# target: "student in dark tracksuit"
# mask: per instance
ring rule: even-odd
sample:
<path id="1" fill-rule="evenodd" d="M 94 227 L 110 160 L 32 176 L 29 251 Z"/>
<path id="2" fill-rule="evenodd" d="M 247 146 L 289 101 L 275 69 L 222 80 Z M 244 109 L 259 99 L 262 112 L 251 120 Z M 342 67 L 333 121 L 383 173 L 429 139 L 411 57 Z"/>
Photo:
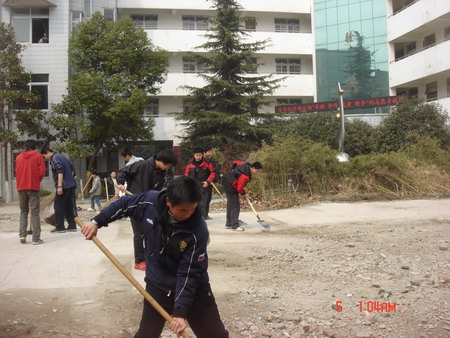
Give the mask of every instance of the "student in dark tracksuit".
<path id="1" fill-rule="evenodd" d="M 226 227 L 238 231 L 245 231 L 239 224 L 240 203 L 239 199 L 239 195 L 245 195 L 245 185 L 251 180 L 252 176 L 258 174 L 263 169 L 262 164 L 258 162 L 254 162 L 253 164 L 245 163 L 240 164 L 235 167 L 224 182 L 224 188 L 227 198 L 227 204 Z"/>
<path id="2" fill-rule="evenodd" d="M 122 192 L 128 191 L 134 194 L 141 193 L 150 190 L 162 190 L 167 170 L 176 165 L 177 161 L 175 153 L 171 149 L 166 149 L 161 151 L 155 156 L 146 160 L 142 160 L 126 166 L 120 169 L 117 177 L 117 181 L 119 188 Z M 145 251 L 144 247 L 145 235 L 143 226 L 141 222 L 132 217 L 130 218 L 133 229 L 133 238 L 135 261 L 135 269 L 141 270 L 145 271 L 146 267 L 145 257 L 144 253 Z M 127 188 L 123 185 L 127 182 Z"/>
<path id="3" fill-rule="evenodd" d="M 229 336 L 220 318 L 219 312 L 209 282 L 207 245 L 209 234 L 206 224 L 201 215 L 198 204 L 201 199 L 201 190 L 199 182 L 189 177 L 180 177 L 171 182 L 165 191 L 149 191 L 144 193 L 123 197 L 109 205 L 89 222 L 85 223 L 81 231 L 89 240 L 96 234 L 99 227 L 106 226 L 117 219 L 129 216 L 144 223 L 146 235 L 146 289 L 155 300 L 172 316 L 173 320 L 169 327 L 176 335 L 181 334 L 187 325 L 186 320 L 198 338 L 225 338 Z M 139 329 L 134 337 L 159 337 L 163 329 L 166 320 L 144 299 L 144 307 Z"/>
<path id="4" fill-rule="evenodd" d="M 211 162 L 205 161 L 203 158 L 203 153 L 201 148 L 195 148 L 193 152 L 193 158 L 188 164 L 185 169 L 184 176 L 188 176 L 193 178 L 200 182 L 202 187 L 202 199 L 200 203 L 201 211 L 202 211 L 202 215 L 206 220 L 206 213 L 207 207 L 206 207 L 208 195 L 208 189 L 215 178 L 215 174 Z"/>
<path id="5" fill-rule="evenodd" d="M 212 147 L 208 146 L 203 149 L 203 158 L 205 161 L 210 163 L 214 172 L 215 176 L 214 180 L 208 185 L 207 190 L 207 194 L 205 204 L 205 220 L 210 220 L 211 218 L 209 215 L 209 206 L 212 199 L 212 183 L 218 183 L 218 171 L 217 166 L 215 162 L 212 157 Z"/>
<path id="6" fill-rule="evenodd" d="M 56 222 L 55 229 L 51 230 L 52 233 L 63 233 L 67 231 L 76 232 L 77 230 L 74 219 L 77 215 L 76 198 L 76 193 L 75 170 L 72 162 L 63 155 L 47 147 L 43 147 L 41 153 L 45 159 L 50 161 L 51 168 L 56 190 L 54 205 L 55 216 Z M 64 225 L 64 219 L 66 219 L 68 223 L 67 230 Z"/>

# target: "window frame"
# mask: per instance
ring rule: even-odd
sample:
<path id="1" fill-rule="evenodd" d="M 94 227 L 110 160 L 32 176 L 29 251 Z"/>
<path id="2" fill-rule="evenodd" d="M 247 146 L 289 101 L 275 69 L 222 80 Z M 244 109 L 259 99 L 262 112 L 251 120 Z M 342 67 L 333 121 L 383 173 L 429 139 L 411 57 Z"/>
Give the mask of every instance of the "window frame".
<path id="1" fill-rule="evenodd" d="M 423 47 L 424 49 L 429 48 L 435 45 L 436 43 L 436 37 L 435 33 L 432 33 L 424 37 L 423 42 Z"/>
<path id="2" fill-rule="evenodd" d="M 33 92 L 33 89 L 41 88 L 45 88 L 46 93 L 44 94 L 46 95 L 44 107 L 40 105 L 34 108 L 42 110 L 48 110 L 49 108 L 49 74 L 41 73 L 33 73 L 35 74 L 31 74 L 31 76 L 29 84 L 29 88 L 30 92 Z M 43 80 L 37 81 L 33 81 L 33 77 L 40 76 L 41 76 L 44 75 L 47 77 L 47 81 L 41 81 Z M 41 102 L 43 101 L 42 98 L 41 93 L 39 90 L 39 95 L 41 98 Z"/>
<path id="3" fill-rule="evenodd" d="M 24 8 L 18 7 L 20 8 L 12 8 L 10 16 L 10 21 L 16 34 L 16 42 L 23 44 L 48 44 L 50 41 L 49 26 L 49 9 L 44 7 L 35 8 L 23 7 Z M 18 28 L 22 28 L 22 26 L 17 24 L 20 21 L 27 21 L 27 25 L 22 33 L 26 31 L 27 39 L 22 39 L 24 40 L 20 42 L 21 38 L 18 39 Z M 47 36 L 47 42 L 43 43 L 39 43 L 40 37 L 45 33 Z M 44 29 L 41 30 L 35 29 L 38 24 L 37 20 L 42 21 Z"/>
<path id="4" fill-rule="evenodd" d="M 428 83 L 426 84 L 426 88 L 425 95 L 426 93 L 427 102 L 437 100 L 438 96 L 438 85 L 437 81 L 433 81 L 435 82 Z"/>
<path id="5" fill-rule="evenodd" d="M 158 116 L 160 115 L 159 108 L 159 98 L 149 98 L 146 106 L 142 114 L 143 117 L 153 117 Z"/>
<path id="6" fill-rule="evenodd" d="M 298 18 L 274 18 L 274 22 L 275 32 L 292 33 L 300 33 L 300 19 Z"/>
<path id="7" fill-rule="evenodd" d="M 157 30 L 158 28 L 158 15 L 156 14 L 130 14 L 130 18 L 132 19 L 135 26 L 136 27 L 140 27 L 144 29 L 145 30 Z M 141 20 L 136 20 L 137 17 L 141 17 Z"/>
<path id="8" fill-rule="evenodd" d="M 208 30 L 209 28 L 209 17 L 204 15 L 182 15 L 182 29 L 185 30 Z"/>
<path id="9" fill-rule="evenodd" d="M 83 0 L 83 16 L 88 19 L 92 17 L 93 4 L 92 0 Z M 89 6 L 86 6 L 87 5 Z"/>
<path id="10" fill-rule="evenodd" d="M 286 74 L 297 75 L 301 74 L 301 59 L 299 58 L 277 58 L 275 59 L 276 67 L 276 74 Z"/>
<path id="11" fill-rule="evenodd" d="M 117 19 L 116 9 L 112 8 L 103 8 L 103 15 L 106 21 L 110 22 L 114 22 L 118 20 Z M 106 16 L 106 11 L 111 11 L 112 13 L 112 20 L 107 19 Z"/>
<path id="12" fill-rule="evenodd" d="M 256 17 L 245 17 L 244 20 L 244 30 L 247 31 L 256 31 L 257 22 Z"/>

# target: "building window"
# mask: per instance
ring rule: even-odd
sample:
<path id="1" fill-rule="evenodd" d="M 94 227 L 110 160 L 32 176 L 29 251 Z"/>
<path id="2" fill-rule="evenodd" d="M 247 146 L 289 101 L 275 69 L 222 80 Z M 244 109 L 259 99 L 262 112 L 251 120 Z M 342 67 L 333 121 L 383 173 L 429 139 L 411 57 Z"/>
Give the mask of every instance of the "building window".
<path id="1" fill-rule="evenodd" d="M 31 74 L 30 90 L 39 97 L 39 101 L 37 102 L 36 107 L 38 109 L 48 109 L 48 90 L 49 74 Z"/>
<path id="2" fill-rule="evenodd" d="M 183 30 L 207 30 L 209 27 L 208 21 L 208 17 L 206 16 L 191 16 L 183 15 L 182 18 L 182 24 Z"/>
<path id="3" fill-rule="evenodd" d="M 428 103 L 430 101 L 436 100 L 438 96 L 438 91 L 437 82 L 431 82 L 433 83 L 426 84 L 426 95 Z"/>
<path id="4" fill-rule="evenodd" d="M 145 29 L 153 30 L 157 29 L 158 17 L 157 15 L 145 15 L 134 14 L 130 15 L 130 16 L 132 20 L 133 20 L 136 27 L 141 27 Z"/>
<path id="5" fill-rule="evenodd" d="M 183 66 L 183 73 L 203 73 L 208 72 L 208 66 L 205 64 L 197 64 L 193 58 L 192 57 L 184 56 L 183 58 L 182 56 Z"/>
<path id="6" fill-rule="evenodd" d="M 444 32 L 444 38 L 445 40 L 449 40 L 450 38 L 450 26 L 446 26 L 448 27 L 445 27 Z"/>
<path id="7" fill-rule="evenodd" d="M 11 13 L 11 23 L 14 28 L 17 42 L 28 43 L 49 43 L 49 12 L 48 8 L 12 8 Z"/>
<path id="8" fill-rule="evenodd" d="M 244 21 L 245 21 L 245 30 L 250 31 L 255 31 L 256 29 L 256 18 L 254 17 L 246 17 Z"/>
<path id="9" fill-rule="evenodd" d="M 413 87 L 408 90 L 408 98 L 417 98 L 418 96 L 418 89 L 417 87 Z"/>
<path id="10" fill-rule="evenodd" d="M 89 18 L 91 17 L 92 13 L 92 0 L 84 0 L 83 5 L 83 11 L 84 17 Z"/>
<path id="11" fill-rule="evenodd" d="M 190 112 L 191 110 L 191 106 L 194 101 L 192 100 L 194 99 L 183 99 L 182 108 L 183 112 L 186 113 Z"/>
<path id="12" fill-rule="evenodd" d="M 415 52 L 416 50 L 416 43 L 415 41 L 413 42 L 407 43 L 406 48 L 406 52 L 407 54 L 411 54 Z"/>
<path id="13" fill-rule="evenodd" d="M 182 57 L 183 65 L 183 73 L 196 73 L 196 65 L 194 61 L 191 57 Z"/>
<path id="14" fill-rule="evenodd" d="M 285 59 L 287 58 L 279 59 L 277 57 L 276 62 L 276 73 L 279 74 L 300 74 L 301 68 L 301 60 L 299 59 Z"/>
<path id="15" fill-rule="evenodd" d="M 275 31 L 278 32 L 300 33 L 300 23 L 299 19 L 276 18 L 275 18 L 274 20 L 275 24 Z"/>
<path id="16" fill-rule="evenodd" d="M 276 101 L 276 105 L 301 105 L 302 103 L 302 99 L 286 98 L 282 98 L 284 99 L 277 99 Z"/>
<path id="17" fill-rule="evenodd" d="M 72 11 L 71 14 L 71 30 L 73 30 L 78 24 L 82 22 L 83 14 L 81 11 Z"/>
<path id="18" fill-rule="evenodd" d="M 14 109 L 21 110 L 26 110 L 31 108 L 36 109 L 48 109 L 48 90 L 49 74 L 31 74 L 31 78 L 29 84 L 28 83 L 29 90 L 33 93 L 38 97 L 37 101 L 32 104 L 28 103 L 23 100 L 18 100 L 13 103 Z"/>
<path id="19" fill-rule="evenodd" d="M 159 114 L 159 99 L 149 99 L 147 106 L 144 109 L 143 116 L 158 116 Z"/>
<path id="20" fill-rule="evenodd" d="M 436 42 L 435 35 L 433 32 L 432 34 L 425 36 L 424 40 L 423 41 L 423 48 L 427 48 L 433 46 Z"/>
<path id="21" fill-rule="evenodd" d="M 112 9 L 104 8 L 104 17 L 105 21 L 112 22 L 116 21 L 116 13 L 115 9 Z"/>

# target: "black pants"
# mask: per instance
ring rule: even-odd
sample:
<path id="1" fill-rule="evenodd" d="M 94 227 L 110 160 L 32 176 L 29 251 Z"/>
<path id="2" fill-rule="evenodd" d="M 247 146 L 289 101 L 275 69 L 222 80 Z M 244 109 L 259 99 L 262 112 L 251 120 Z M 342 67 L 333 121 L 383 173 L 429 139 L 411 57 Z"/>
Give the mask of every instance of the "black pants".
<path id="1" fill-rule="evenodd" d="M 209 215 L 209 207 L 212 197 L 212 185 L 210 185 L 205 189 L 207 190 L 206 194 L 205 211 L 205 217 L 208 217 Z"/>
<path id="2" fill-rule="evenodd" d="M 131 222 L 133 231 L 133 241 L 134 249 L 135 263 L 137 264 L 142 262 L 145 261 L 145 249 L 144 245 L 145 239 L 145 234 L 144 230 L 143 223 L 130 217 Z"/>
<path id="3" fill-rule="evenodd" d="M 61 230 L 65 229 L 64 222 L 65 217 L 68 223 L 68 228 L 76 228 L 76 224 L 74 218 L 77 216 L 76 203 L 75 187 L 71 188 L 63 189 L 63 194 L 59 196 L 56 192 L 54 203 L 55 219 L 56 225 L 56 229 Z"/>
<path id="4" fill-rule="evenodd" d="M 239 225 L 239 220 L 238 222 L 240 211 L 240 202 L 238 193 L 226 192 L 227 200 L 226 226 L 228 227 L 237 228 Z"/>
<path id="5" fill-rule="evenodd" d="M 207 202 L 208 188 L 203 188 L 202 186 L 201 191 L 201 196 L 200 207 L 202 214 L 202 216 L 205 218 L 207 215 L 207 211 L 206 213 L 207 207 L 209 210 L 209 206 Z"/>
<path id="6" fill-rule="evenodd" d="M 197 338 L 227 338 L 229 335 L 223 324 L 209 283 L 199 287 L 197 291 L 193 302 L 190 308 L 186 318 L 190 326 Z M 134 338 L 158 338 L 163 330 L 165 322 L 164 318 L 144 299 L 144 306 L 139 329 Z M 168 296 L 146 279 L 146 290 L 170 315 L 173 311 L 174 299 L 174 295 Z"/>

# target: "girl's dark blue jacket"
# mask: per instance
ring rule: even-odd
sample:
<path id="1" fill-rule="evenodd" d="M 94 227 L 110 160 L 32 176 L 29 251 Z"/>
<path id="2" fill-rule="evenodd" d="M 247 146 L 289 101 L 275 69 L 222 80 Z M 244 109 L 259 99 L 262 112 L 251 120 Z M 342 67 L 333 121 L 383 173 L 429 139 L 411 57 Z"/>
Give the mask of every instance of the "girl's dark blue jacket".
<path id="1" fill-rule="evenodd" d="M 175 301 L 172 316 L 185 318 L 189 308 L 192 303 L 198 286 L 209 283 L 208 270 L 208 258 L 206 248 L 209 235 L 206 224 L 197 208 L 193 215 L 188 219 L 175 225 L 169 223 L 169 217 L 165 199 L 165 192 L 151 190 L 144 193 L 126 196 L 112 203 L 93 218 L 97 222 L 99 227 L 104 226 L 118 219 L 129 216 L 143 223 L 146 236 L 146 260 L 147 264 L 146 277 L 150 282 L 169 295 L 174 294 Z"/>

